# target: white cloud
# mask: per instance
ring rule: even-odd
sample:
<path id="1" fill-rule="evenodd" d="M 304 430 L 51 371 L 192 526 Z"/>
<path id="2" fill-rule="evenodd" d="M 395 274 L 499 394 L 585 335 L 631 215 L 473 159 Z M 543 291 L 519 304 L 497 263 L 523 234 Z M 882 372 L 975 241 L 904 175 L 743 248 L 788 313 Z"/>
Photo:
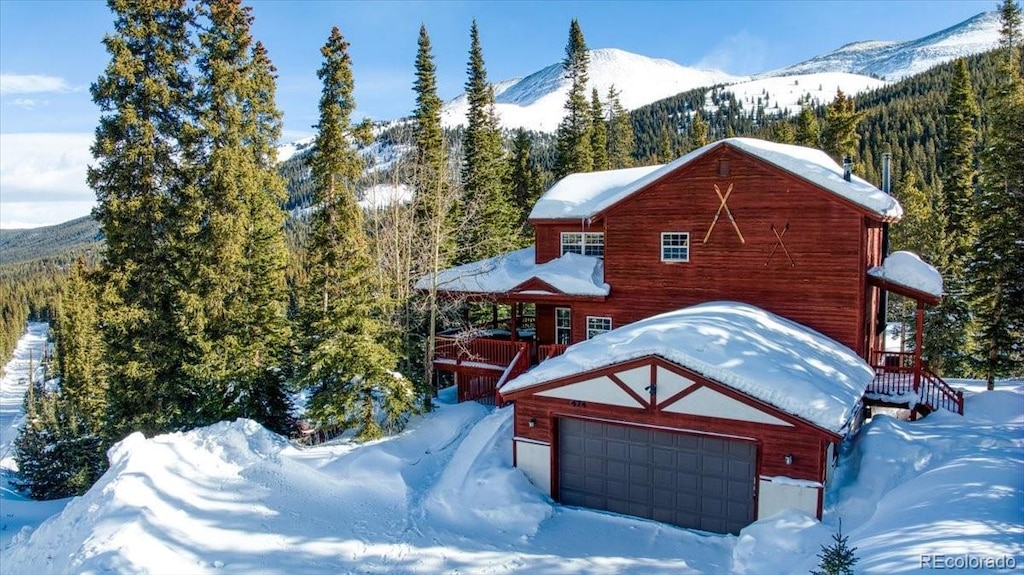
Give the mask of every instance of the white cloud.
<path id="1" fill-rule="evenodd" d="M 19 98 L 12 101 L 12 105 L 23 108 L 28 109 L 32 109 L 40 102 L 34 99 L 28 98 Z"/>
<path id="2" fill-rule="evenodd" d="M 48 92 L 66 92 L 71 90 L 63 78 L 53 76 L 41 75 L 0 74 L 0 95 L 15 94 L 24 94 Z"/>
<path id="3" fill-rule="evenodd" d="M 764 40 L 747 32 L 746 29 L 725 38 L 717 43 L 698 63 L 696 67 L 714 69 L 738 75 L 756 73 L 762 69 L 769 46 Z"/>
<path id="4" fill-rule="evenodd" d="M 13 202 L 64 202 L 87 201 L 93 199 L 93 193 L 86 183 L 86 169 L 92 159 L 89 149 L 94 136 L 89 133 L 5 133 L 0 135 L 0 199 L 6 211 L 7 204 Z M 6 212 L 2 218 L 8 219 Z"/>

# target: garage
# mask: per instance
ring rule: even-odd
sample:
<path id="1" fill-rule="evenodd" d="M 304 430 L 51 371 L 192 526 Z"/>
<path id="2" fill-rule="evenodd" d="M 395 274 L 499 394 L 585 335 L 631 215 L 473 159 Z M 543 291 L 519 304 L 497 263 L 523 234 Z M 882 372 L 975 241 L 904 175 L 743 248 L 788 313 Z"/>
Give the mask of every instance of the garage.
<path id="1" fill-rule="evenodd" d="M 574 345 L 499 388 L 500 395 L 514 404 L 513 462 L 533 484 L 561 504 L 641 517 L 681 527 L 719 533 L 735 533 L 756 520 L 765 519 L 787 508 L 821 518 L 825 487 L 836 459 L 836 447 L 858 428 L 863 392 L 875 373 L 854 351 L 805 327 L 755 307 L 734 302 L 713 302 L 657 316 L 618 328 Z"/>
<path id="2" fill-rule="evenodd" d="M 571 418 L 558 418 L 558 499 L 560 503 L 643 517 L 683 527 L 722 533 L 735 533 L 754 520 L 756 512 L 755 495 L 756 446 L 754 442 L 715 436 L 672 432 L 658 429 Z"/>

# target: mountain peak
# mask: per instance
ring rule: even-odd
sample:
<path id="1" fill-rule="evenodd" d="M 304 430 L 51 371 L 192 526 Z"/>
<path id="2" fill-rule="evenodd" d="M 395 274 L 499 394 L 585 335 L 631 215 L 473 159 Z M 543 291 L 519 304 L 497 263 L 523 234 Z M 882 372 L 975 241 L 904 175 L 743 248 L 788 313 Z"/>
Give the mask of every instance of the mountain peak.
<path id="1" fill-rule="evenodd" d="M 827 72 L 845 72 L 885 78 L 892 81 L 919 73 L 942 63 L 961 57 L 994 49 L 998 44 L 1000 23 L 998 12 L 983 12 L 951 27 L 917 39 L 905 41 L 866 41 L 847 44 L 833 51 L 787 67 L 763 73 L 759 77 L 789 76 L 794 75 Z"/>

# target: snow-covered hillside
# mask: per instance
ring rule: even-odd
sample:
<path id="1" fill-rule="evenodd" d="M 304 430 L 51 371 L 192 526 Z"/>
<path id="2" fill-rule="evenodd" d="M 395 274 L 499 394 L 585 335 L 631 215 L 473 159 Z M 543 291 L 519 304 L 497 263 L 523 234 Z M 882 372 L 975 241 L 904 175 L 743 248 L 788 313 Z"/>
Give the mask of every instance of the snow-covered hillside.
<path id="1" fill-rule="evenodd" d="M 717 106 L 713 103 L 716 94 L 731 93 L 748 114 L 756 113 L 758 105 L 762 105 L 766 113 L 783 113 L 790 116 L 799 113 L 801 99 L 809 98 L 812 103 L 827 104 L 833 100 L 838 89 L 849 95 L 871 90 L 886 85 L 884 81 L 864 75 L 836 72 L 823 72 L 801 75 L 774 77 L 765 77 L 728 85 L 709 92 L 704 110 L 714 111 Z"/>
<path id="2" fill-rule="evenodd" d="M 940 411 L 916 423 L 876 416 L 843 451 L 835 480 L 827 491 L 824 523 L 790 509 L 749 526 L 736 536 L 710 534 L 608 513 L 556 505 L 511 465 L 512 407 L 495 410 L 473 403 L 453 404 L 453 392 L 443 393 L 437 411 L 413 419 L 409 429 L 397 437 L 362 445 L 343 441 L 300 450 L 247 419 L 148 439 L 135 433 L 110 450 L 111 468 L 86 495 L 72 500 L 62 512 L 0 552 L 3 573 L 440 573 L 541 573 L 806 574 L 839 522 L 858 551 L 857 573 L 919 573 L 923 554 L 1024 561 L 1024 382 L 999 382 L 999 391 L 987 392 L 974 382 L 956 382 L 968 388 L 964 417 Z"/>
<path id="3" fill-rule="evenodd" d="M 590 51 L 589 86 L 597 88 L 602 99 L 606 98 L 610 86 L 614 84 L 621 93 L 620 102 L 630 110 L 693 88 L 737 81 L 741 79 L 723 72 L 686 67 L 668 60 L 651 58 L 617 49 L 599 49 Z M 564 78 L 561 63 L 555 63 L 523 78 L 495 83 L 496 108 L 504 128 L 512 129 L 521 127 L 546 132 L 553 132 L 563 116 L 569 85 Z M 464 124 L 468 106 L 465 93 L 444 105 L 441 122 L 448 127 Z"/>
<path id="4" fill-rule="evenodd" d="M 980 14 L 949 28 L 918 39 L 903 41 L 868 41 L 851 43 L 836 50 L 784 68 L 764 73 L 758 76 L 788 76 L 824 72 L 841 72 L 880 77 L 892 82 L 924 71 L 942 63 L 961 57 L 979 53 L 996 48 L 998 44 L 1000 26 L 998 12 L 993 11 Z"/>

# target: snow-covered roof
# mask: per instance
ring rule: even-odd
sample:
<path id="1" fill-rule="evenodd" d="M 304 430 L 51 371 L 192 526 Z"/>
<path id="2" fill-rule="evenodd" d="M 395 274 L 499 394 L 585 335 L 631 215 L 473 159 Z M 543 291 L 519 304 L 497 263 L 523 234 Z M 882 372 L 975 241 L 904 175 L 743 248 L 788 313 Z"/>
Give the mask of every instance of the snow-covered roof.
<path id="1" fill-rule="evenodd" d="M 438 288 L 450 292 L 503 294 L 533 278 L 537 278 L 566 295 L 587 296 L 607 296 L 610 288 L 604 281 L 603 262 L 600 258 L 571 253 L 542 264 L 535 264 L 535 248 L 531 247 L 487 259 L 469 263 L 442 271 L 438 276 Z M 417 281 L 416 288 L 422 290 L 430 288 L 430 275 Z M 527 292 L 541 295 L 543 290 L 532 289 Z"/>
<path id="2" fill-rule="evenodd" d="M 592 217 L 666 175 L 675 171 L 721 145 L 727 145 L 750 154 L 806 180 L 883 218 L 897 219 L 902 216 L 902 209 L 897 201 L 868 182 L 856 176 L 847 181 L 843 178 L 843 168 L 820 150 L 800 146 L 770 142 L 751 138 L 728 138 L 707 145 L 691 152 L 665 165 L 568 175 L 551 187 L 536 203 L 530 215 L 530 219 L 582 219 Z"/>
<path id="3" fill-rule="evenodd" d="M 570 346 L 563 355 L 546 361 L 502 387 L 503 394 L 524 390 L 555 380 L 650 355 L 658 356 L 832 432 L 840 433 L 855 414 L 856 406 L 875 374 L 873 369 L 851 349 L 809 328 L 749 304 L 720 301 L 707 303 L 659 315 L 618 328 L 589 340 Z"/>
<path id="4" fill-rule="evenodd" d="M 869 270 L 868 274 L 877 278 L 940 298 L 943 294 L 943 283 L 941 275 L 936 268 L 923 261 L 916 254 L 905 251 L 897 251 L 886 257 L 881 266 L 875 266 Z"/>

